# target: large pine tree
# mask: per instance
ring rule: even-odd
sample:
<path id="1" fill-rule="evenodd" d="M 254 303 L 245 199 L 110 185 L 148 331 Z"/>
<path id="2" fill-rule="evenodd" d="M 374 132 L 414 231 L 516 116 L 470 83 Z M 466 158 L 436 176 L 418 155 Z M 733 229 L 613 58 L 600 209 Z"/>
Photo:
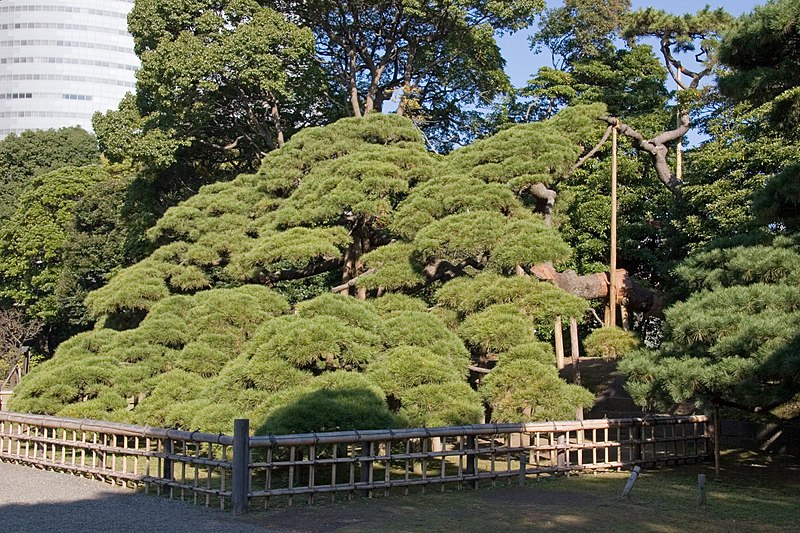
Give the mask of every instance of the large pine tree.
<path id="1" fill-rule="evenodd" d="M 444 158 L 428 152 L 420 133 L 409 119 L 379 113 L 303 131 L 265 158 L 259 172 L 205 187 L 197 195 L 169 210 L 148 234 L 157 248 L 148 258 L 119 272 L 107 285 L 91 293 L 86 302 L 99 321 L 98 327 L 64 342 L 53 359 L 41 365 L 16 391 L 13 409 L 217 431 L 227 430 L 234 414 L 250 416 L 262 431 L 277 432 L 479 422 L 484 414 L 483 400 L 493 407 L 496 420 L 559 419 L 593 402 L 590 392 L 559 380 L 548 341 L 556 315 L 584 316 L 588 302 L 524 273 L 534 264 L 567 261 L 571 250 L 545 219 L 551 208 L 536 192 L 557 185 L 586 146 L 594 145 L 604 129 L 595 119 L 598 107 L 571 108 L 548 122 L 518 126 Z M 512 385 L 529 372 L 531 378 Z"/>

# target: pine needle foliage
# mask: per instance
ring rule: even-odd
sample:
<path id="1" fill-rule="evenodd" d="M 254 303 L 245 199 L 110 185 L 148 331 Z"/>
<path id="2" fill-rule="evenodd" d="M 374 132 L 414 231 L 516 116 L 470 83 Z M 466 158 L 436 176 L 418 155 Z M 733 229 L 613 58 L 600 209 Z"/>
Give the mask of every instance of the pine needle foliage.
<path id="1" fill-rule="evenodd" d="M 556 183 L 595 132 L 588 123 L 589 109 L 575 111 L 578 133 L 554 119 L 540 125 L 515 127 L 468 150 L 443 157 L 430 153 L 413 122 L 393 115 L 373 114 L 299 132 L 282 148 L 267 154 L 258 172 L 201 188 L 199 193 L 167 211 L 148 235 L 156 249 L 147 258 L 123 270 L 87 298 L 87 305 L 99 319 L 96 329 L 63 342 L 55 357 L 29 377 L 11 407 L 36 412 L 95 413 L 109 419 L 201 430 L 229 431 L 233 414 L 252 418 L 260 432 L 296 432 L 420 425 L 479 423 L 485 415 L 481 397 L 468 383 L 470 364 L 485 364 L 487 353 L 499 357 L 500 365 L 553 365 L 552 350 L 545 346 L 556 315 L 583 317 L 588 303 L 534 278 L 509 276 L 517 265 L 567 261 L 571 251 L 522 190 L 524 183 Z M 574 413 L 573 392 L 550 370 L 567 393 L 565 400 Z M 518 412 L 517 420 L 551 415 L 539 409 L 534 416 Z M 364 300 L 330 291 L 334 290 L 368 297 Z"/>
<path id="2" fill-rule="evenodd" d="M 594 330 L 584 339 L 583 344 L 585 353 L 591 357 L 601 357 L 605 359 L 616 359 L 624 356 L 636 350 L 640 347 L 641 343 L 637 335 L 633 332 L 619 328 L 602 327 Z"/>

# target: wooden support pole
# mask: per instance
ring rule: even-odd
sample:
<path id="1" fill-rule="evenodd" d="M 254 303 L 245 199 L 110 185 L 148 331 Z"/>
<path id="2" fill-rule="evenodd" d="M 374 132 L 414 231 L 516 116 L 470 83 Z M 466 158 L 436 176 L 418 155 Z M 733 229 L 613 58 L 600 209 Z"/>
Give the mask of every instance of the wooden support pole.
<path id="1" fill-rule="evenodd" d="M 560 370 L 564 368 L 565 364 L 564 347 L 562 318 L 558 316 L 555 321 L 554 330 L 555 344 L 555 348 L 557 363 L 557 369 Z"/>
<path id="2" fill-rule="evenodd" d="M 715 475 L 718 479 L 720 476 L 721 448 L 721 419 L 718 405 L 714 405 L 714 453 Z"/>
<path id="3" fill-rule="evenodd" d="M 519 465 L 518 486 L 522 487 L 525 486 L 527 473 L 527 452 L 519 452 Z"/>
<path id="4" fill-rule="evenodd" d="M 233 515 L 241 515 L 247 512 L 249 501 L 250 477 L 249 419 L 235 419 L 234 424 L 231 499 L 231 504 Z"/>
<path id="5" fill-rule="evenodd" d="M 477 447 L 477 439 L 473 434 L 466 437 L 466 446 L 468 451 L 473 453 L 466 455 L 466 476 L 478 476 L 477 475 L 479 471 L 478 462 Z M 478 478 L 476 477 L 470 482 L 473 488 L 478 489 Z"/>
<path id="6" fill-rule="evenodd" d="M 368 442 L 363 442 L 360 452 L 360 474 L 359 481 L 369 487 L 362 491 L 362 495 L 372 498 L 373 494 L 371 487 L 373 475 L 372 446 L 372 443 Z"/>
<path id="7" fill-rule="evenodd" d="M 612 130 L 611 195 L 611 217 L 610 240 L 610 268 L 609 275 L 610 279 L 609 296 L 609 327 L 615 327 L 616 323 L 616 307 L 617 285 L 616 277 L 617 261 L 617 141 L 617 126 L 615 125 Z"/>
<path id="8" fill-rule="evenodd" d="M 576 384 L 580 384 L 581 380 L 579 364 L 579 341 L 577 320 L 574 318 L 570 318 L 570 333 L 572 365 L 574 373 L 574 379 Z"/>

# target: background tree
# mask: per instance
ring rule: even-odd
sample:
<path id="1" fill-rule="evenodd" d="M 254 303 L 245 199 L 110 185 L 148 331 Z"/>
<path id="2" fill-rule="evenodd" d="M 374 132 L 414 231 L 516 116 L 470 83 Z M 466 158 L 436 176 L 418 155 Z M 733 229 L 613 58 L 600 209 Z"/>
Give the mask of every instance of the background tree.
<path id="1" fill-rule="evenodd" d="M 99 162 L 99 154 L 95 138 L 80 127 L 72 127 L 55 130 L 27 131 L 18 135 L 12 133 L 0 140 L 0 225 L 13 215 L 19 198 L 30 186 L 33 177 L 67 165 L 80 166 Z"/>
<path id="2" fill-rule="evenodd" d="M 179 148 L 170 164 L 180 162 L 196 175 L 213 175 L 228 166 L 235 172 L 255 169 L 262 155 L 280 145 L 296 130 L 314 120 L 315 100 L 320 101 L 319 87 L 315 80 L 314 43 L 312 34 L 287 21 L 282 15 L 253 1 L 237 2 L 196 2 L 188 5 L 143 0 L 136 3 L 129 19 L 129 27 L 134 39 L 136 53 L 141 57 L 142 67 L 137 73 L 136 107 L 145 120 L 144 132 L 155 128 Z"/>
<path id="3" fill-rule="evenodd" d="M 1 309 L 0 314 L 0 375 L 4 381 L 15 362 L 19 362 L 23 347 L 38 336 L 42 327 L 42 321 L 38 319 L 31 319 L 18 309 Z"/>
<path id="4" fill-rule="evenodd" d="M 504 63 L 494 38 L 497 32 L 517 30 L 527 26 L 544 4 L 538 0 L 483 2 L 460 0 L 456 2 L 391 0 L 377 2 L 320 0 L 310 2 L 274 1 L 273 6 L 315 31 L 318 56 L 338 86 L 349 114 L 356 117 L 383 109 L 384 102 L 393 96 L 398 102 L 397 114 L 415 117 L 425 126 L 434 145 L 447 148 L 452 145 L 451 136 L 464 133 L 469 106 L 489 104 L 495 96 L 511 88 L 503 69 Z"/>
<path id="5" fill-rule="evenodd" d="M 771 127 L 779 130 L 785 135 L 796 138 L 798 119 L 797 73 L 798 35 L 797 21 L 800 17 L 800 7 L 796 3 L 778 0 L 771 0 L 740 19 L 736 29 L 727 35 L 720 52 L 721 61 L 730 68 L 719 80 L 720 90 L 727 96 L 737 101 L 746 102 L 754 108 L 766 104 L 769 109 L 768 117 Z"/>
<path id="6" fill-rule="evenodd" d="M 24 309 L 27 317 L 42 319 L 47 327 L 46 336 L 55 343 L 72 332 L 68 327 L 70 311 L 64 300 L 76 299 L 80 303 L 82 293 L 105 282 L 100 273 L 116 266 L 116 253 L 104 258 L 109 263 L 99 263 L 82 272 L 65 268 L 65 255 L 67 243 L 73 230 L 73 220 L 78 202 L 91 189 L 101 183 L 111 181 L 113 172 L 125 172 L 97 165 L 81 167 L 65 167 L 33 178 L 29 190 L 20 197 L 18 209 L 0 231 L 0 297 L 10 305 Z M 117 235 L 103 233 L 106 228 L 99 227 L 93 239 L 107 252 L 125 243 Z M 89 249 L 74 249 L 79 244 L 73 240 L 72 257 L 82 256 L 84 264 L 97 261 Z M 93 213 L 95 217 L 101 218 L 101 213 Z"/>
<path id="7" fill-rule="evenodd" d="M 623 370 L 629 374 L 629 389 L 640 402 L 662 407 L 674 402 L 695 400 L 703 404 L 730 407 L 750 413 L 789 418 L 798 416 L 798 333 L 795 271 L 798 258 L 796 217 L 797 147 L 793 135 L 782 130 L 786 115 L 776 116 L 772 111 L 784 104 L 784 91 L 774 91 L 772 100 L 756 102 L 757 108 L 748 107 L 748 101 L 729 103 L 733 116 L 746 117 L 746 125 L 733 128 L 698 151 L 700 167 L 709 175 L 699 192 L 715 194 L 724 202 L 743 195 L 752 199 L 753 212 L 733 212 L 732 219 L 743 218 L 751 232 L 744 234 L 733 225 L 722 230 L 732 236 L 712 241 L 695 252 L 677 270 L 684 300 L 666 311 L 668 337 L 660 350 L 641 352 L 623 359 Z M 787 2 L 777 2 L 742 18 L 734 33 L 722 41 L 723 56 L 730 62 L 732 80 L 746 80 L 757 66 L 744 60 L 754 51 L 741 49 L 742 38 L 762 34 L 767 44 L 783 39 L 791 48 L 792 30 L 776 34 L 770 23 L 776 13 L 794 13 Z M 776 78 L 789 79 L 785 73 L 775 73 Z M 748 65 L 740 74 L 735 65 Z M 728 154 L 737 154 L 737 159 L 728 159 Z M 771 56 L 765 63 L 774 64 Z"/>

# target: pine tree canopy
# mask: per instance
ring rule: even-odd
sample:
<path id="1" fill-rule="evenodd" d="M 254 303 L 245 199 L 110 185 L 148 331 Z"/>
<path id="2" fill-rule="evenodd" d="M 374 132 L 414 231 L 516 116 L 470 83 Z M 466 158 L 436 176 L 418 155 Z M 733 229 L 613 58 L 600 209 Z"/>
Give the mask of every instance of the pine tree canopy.
<path id="1" fill-rule="evenodd" d="M 546 224 L 541 204 L 530 200 L 530 186 L 556 187 L 583 149 L 603 132 L 591 117 L 599 107 L 569 109 L 549 122 L 519 126 L 445 157 L 428 152 L 413 122 L 397 116 L 373 114 L 299 132 L 281 149 L 267 154 L 258 173 L 203 187 L 199 193 L 167 211 L 148 234 L 156 248 L 149 257 L 119 272 L 107 285 L 90 293 L 86 303 L 99 319 L 98 328 L 70 339 L 15 392 L 14 409 L 86 416 L 215 431 L 229 430 L 230 412 L 251 416 L 261 431 L 275 432 L 480 422 L 483 416 L 482 397 L 467 383 L 469 365 L 535 365 L 547 389 L 568 391 L 561 400 L 537 397 L 535 385 L 509 390 L 514 405 L 541 407 L 503 412 L 504 421 L 560 418 L 587 404 L 588 392 L 579 394 L 558 378 L 548 341 L 556 315 L 584 317 L 588 303 L 536 278 L 515 276 L 515 267 L 568 260 L 572 253 L 555 228 Z M 497 372 L 514 380 L 519 370 Z M 87 357 L 97 360 L 85 368 Z"/>

